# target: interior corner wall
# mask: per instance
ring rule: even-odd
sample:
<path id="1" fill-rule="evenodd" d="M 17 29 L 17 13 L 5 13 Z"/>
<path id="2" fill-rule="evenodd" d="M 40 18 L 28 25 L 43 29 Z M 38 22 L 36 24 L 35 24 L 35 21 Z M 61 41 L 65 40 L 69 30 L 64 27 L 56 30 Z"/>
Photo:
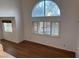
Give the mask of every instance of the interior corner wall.
<path id="1" fill-rule="evenodd" d="M 55 38 L 47 36 L 41 36 L 32 34 L 32 16 L 31 16 L 33 5 L 35 5 L 36 1 L 37 0 L 22 0 L 22 5 L 23 9 L 22 7 L 23 11 L 22 9 L 23 13 L 24 25 L 24 39 L 30 41 L 31 41 L 42 44 L 54 47 L 61 48 L 67 50 L 73 51 L 76 52 L 77 50 L 77 39 L 78 41 L 77 37 L 78 35 L 77 34 L 78 30 L 77 32 L 78 25 L 78 21 L 77 23 L 78 19 L 77 17 L 76 17 L 78 13 L 77 11 L 78 7 L 75 6 L 79 5 L 77 2 L 79 1 L 79 0 L 56 0 L 59 4 L 60 5 L 61 13 L 61 19 L 60 17 L 61 25 L 60 27 L 61 31 L 60 29 L 61 35 L 61 37 L 59 38 Z"/>
<path id="2" fill-rule="evenodd" d="M 0 17 L 15 17 L 16 27 L 16 38 L 15 36 L 13 40 L 11 39 L 13 41 L 17 43 L 23 40 L 23 23 L 21 22 L 23 22 L 22 18 L 21 9 L 21 1 L 19 0 L 0 0 Z"/>

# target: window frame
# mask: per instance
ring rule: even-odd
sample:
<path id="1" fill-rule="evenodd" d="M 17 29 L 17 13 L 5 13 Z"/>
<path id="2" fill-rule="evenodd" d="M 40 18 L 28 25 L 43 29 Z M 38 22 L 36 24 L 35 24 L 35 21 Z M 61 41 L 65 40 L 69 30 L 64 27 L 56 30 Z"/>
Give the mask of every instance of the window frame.
<path id="1" fill-rule="evenodd" d="M 40 16 L 32 17 L 32 34 L 39 36 L 44 36 L 56 38 L 59 38 L 61 34 L 61 20 L 60 22 L 61 16 L 61 10 L 59 6 L 55 1 L 51 0 L 49 0 L 55 3 L 58 7 L 60 11 L 60 15 L 58 16 L 47 16 L 43 15 L 45 16 Z M 51 22 L 50 25 L 50 35 L 45 34 L 41 34 L 35 33 L 33 31 L 33 24 L 34 20 L 36 22 Z M 52 33 L 52 29 L 51 31 L 52 27 L 52 22 L 58 22 L 59 24 L 59 35 L 57 36 L 53 36 L 51 35 Z M 38 1 L 36 5 L 41 2 L 42 1 Z M 32 13 L 33 11 L 33 9 L 35 6 L 32 8 Z"/>
<path id="2" fill-rule="evenodd" d="M 61 10 L 59 6 L 60 5 L 55 2 L 57 1 L 49 0 L 39 0 L 41 1 L 37 1 L 36 5 L 35 3 L 32 9 L 32 17 L 52 17 L 52 16 L 55 17 L 60 17 L 61 15 Z M 56 15 L 48 16 L 46 14 L 46 9 L 45 11 L 46 7 L 45 5 L 47 4 L 45 3 L 46 1 L 50 1 L 55 4 L 58 8 L 60 15 Z M 34 16 L 36 15 L 33 16 L 33 11 L 38 4 L 42 2 L 44 1 L 44 14 L 43 16 Z"/>
<path id="3" fill-rule="evenodd" d="M 33 29 L 32 31 L 32 34 L 36 35 L 45 36 L 54 37 L 52 38 L 56 37 L 54 38 L 60 37 L 60 28 L 61 22 L 59 21 L 41 21 L 44 22 L 50 22 L 50 35 L 48 34 L 40 34 L 37 32 L 38 33 L 34 33 Z M 59 23 L 59 27 L 58 32 L 59 33 L 58 36 L 54 36 L 56 35 L 52 36 L 52 23 L 57 23 L 55 22 Z M 34 22 L 42 22 L 40 21 L 31 21 Z M 31 27 L 33 28 L 33 26 Z M 44 31 L 44 27 L 43 30 Z M 37 31 L 38 31 L 38 30 L 37 29 Z M 43 32 L 43 33 L 44 33 L 45 32 Z"/>

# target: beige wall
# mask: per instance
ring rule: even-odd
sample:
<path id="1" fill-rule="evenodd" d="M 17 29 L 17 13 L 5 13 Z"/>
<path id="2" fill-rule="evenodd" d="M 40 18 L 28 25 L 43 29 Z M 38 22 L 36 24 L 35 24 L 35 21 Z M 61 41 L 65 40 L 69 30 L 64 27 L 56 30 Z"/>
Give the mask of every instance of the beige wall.
<path id="1" fill-rule="evenodd" d="M 23 22 L 22 18 L 21 14 L 22 16 L 21 11 L 21 4 L 20 0 L 0 0 L 0 17 L 15 17 L 16 27 L 16 38 L 15 36 L 13 41 L 17 43 L 23 40 Z"/>
<path id="2" fill-rule="evenodd" d="M 77 51 L 77 37 L 78 35 L 77 34 L 78 30 L 77 32 L 78 24 L 78 17 L 77 19 L 78 12 L 77 11 L 79 3 L 78 4 L 79 0 L 55 0 L 57 1 L 59 5 L 61 10 L 61 14 L 62 14 L 60 18 L 59 19 L 61 22 L 61 27 L 60 25 L 61 29 L 60 32 L 61 30 L 61 36 L 59 38 L 55 38 L 47 36 L 43 36 L 37 35 L 32 34 L 32 20 L 33 18 L 31 16 L 32 9 L 34 4 L 35 4 L 36 1 L 34 0 L 22 0 L 23 13 L 24 23 L 24 40 L 27 40 L 35 42 L 46 45 L 51 46 L 55 46 L 55 47 L 64 49 L 72 51 Z M 52 16 L 51 21 L 53 18 Z"/>

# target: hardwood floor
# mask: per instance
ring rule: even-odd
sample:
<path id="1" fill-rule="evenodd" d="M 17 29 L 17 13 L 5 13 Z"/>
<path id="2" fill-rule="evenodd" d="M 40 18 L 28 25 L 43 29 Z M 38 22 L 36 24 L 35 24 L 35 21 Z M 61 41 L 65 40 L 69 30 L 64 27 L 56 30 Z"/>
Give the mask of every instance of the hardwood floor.
<path id="1" fill-rule="evenodd" d="M 64 50 L 51 47 L 50 47 L 43 45 L 42 45 L 35 43 L 27 41 L 24 41 L 18 44 L 5 40 L 1 40 L 2 45 L 3 43 L 4 51 L 5 51 L 14 56 L 18 58 L 71 58 L 75 57 L 75 53 L 73 52 Z"/>

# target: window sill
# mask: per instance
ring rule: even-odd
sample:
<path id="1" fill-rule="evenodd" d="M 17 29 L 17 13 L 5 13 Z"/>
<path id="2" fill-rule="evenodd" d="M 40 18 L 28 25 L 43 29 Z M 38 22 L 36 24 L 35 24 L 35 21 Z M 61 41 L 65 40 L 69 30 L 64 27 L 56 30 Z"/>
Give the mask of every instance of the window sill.
<path id="1" fill-rule="evenodd" d="M 60 34 L 59 36 L 54 36 L 43 34 L 39 34 L 33 33 L 33 35 L 38 36 L 44 37 L 55 38 L 61 38 Z"/>

